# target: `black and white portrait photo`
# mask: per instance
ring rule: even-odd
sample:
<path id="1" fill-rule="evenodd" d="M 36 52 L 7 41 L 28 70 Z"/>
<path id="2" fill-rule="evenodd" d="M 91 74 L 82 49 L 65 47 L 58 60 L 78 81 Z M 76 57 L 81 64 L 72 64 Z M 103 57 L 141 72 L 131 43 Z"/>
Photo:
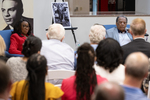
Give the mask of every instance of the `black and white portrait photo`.
<path id="1" fill-rule="evenodd" d="M 68 5 L 68 2 L 63 2 L 55 3 L 57 2 L 52 2 L 52 12 L 54 23 L 58 23 L 62 24 L 65 28 L 67 28 L 71 27 L 70 17 Z"/>
<path id="2" fill-rule="evenodd" d="M 4 23 L 0 23 L 1 27 L 0 27 L 1 29 L 0 30 L 4 30 L 13 29 L 14 25 L 20 20 L 24 20 L 29 22 L 31 24 L 32 28 L 32 33 L 33 31 L 33 18 L 31 18 L 23 16 L 24 10 L 24 6 L 22 0 L 1 0 L 1 7 L 0 5 L 1 9 L 1 13 L 2 17 L 5 22 L 5 25 L 2 24 Z"/>

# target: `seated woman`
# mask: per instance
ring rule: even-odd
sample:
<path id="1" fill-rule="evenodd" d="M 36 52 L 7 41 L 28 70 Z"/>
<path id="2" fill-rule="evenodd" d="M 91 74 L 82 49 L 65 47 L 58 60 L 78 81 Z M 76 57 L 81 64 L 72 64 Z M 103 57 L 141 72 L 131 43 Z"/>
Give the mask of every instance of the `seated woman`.
<path id="1" fill-rule="evenodd" d="M 8 59 L 9 58 L 5 57 L 5 53 L 6 47 L 4 40 L 0 34 L 0 59 L 4 61 L 5 63 Z"/>
<path id="2" fill-rule="evenodd" d="M 95 69 L 97 74 L 102 75 L 100 76 L 104 77 L 108 79 L 108 81 L 112 81 L 122 84 L 124 80 L 125 76 L 125 67 L 121 64 L 122 62 L 123 52 L 121 47 L 117 41 L 111 38 L 109 38 L 102 40 L 98 45 L 98 46 L 96 50 L 97 64 L 95 65 L 94 66 Z"/>
<path id="3" fill-rule="evenodd" d="M 99 75 L 96 75 L 95 71 L 93 67 L 94 63 L 95 55 L 93 47 L 88 43 L 85 43 L 79 47 L 77 51 L 78 56 L 77 59 L 77 67 L 75 75 L 63 80 L 61 88 L 64 93 L 63 97 L 62 95 L 62 100 L 91 100 L 91 94 L 92 94 L 94 89 L 96 85 L 101 83 L 107 81 L 107 79 L 103 78 Z"/>
<path id="4" fill-rule="evenodd" d="M 18 21 L 14 27 L 14 32 L 13 30 L 12 34 L 10 38 L 10 42 L 9 53 L 12 54 L 23 54 L 21 53 L 22 49 L 22 46 L 28 35 L 29 36 L 31 33 L 31 26 L 29 22 L 25 21 L 19 21 L 19 23 Z"/>
<path id="5" fill-rule="evenodd" d="M 39 54 L 34 54 L 28 59 L 26 67 L 28 71 L 28 75 L 26 79 L 19 82 L 14 83 L 10 92 L 11 96 L 12 96 L 12 100 L 59 100 L 59 99 L 63 94 L 62 90 L 59 88 L 50 83 L 46 83 L 45 81 L 45 77 L 47 73 L 47 61 L 45 57 Z"/>
<path id="6" fill-rule="evenodd" d="M 27 75 L 26 64 L 26 63 L 28 59 L 31 55 L 36 53 L 40 53 L 41 47 L 42 47 L 42 43 L 40 39 L 37 37 L 31 35 L 31 36 L 28 37 L 25 41 L 23 46 L 22 55 L 23 53 L 24 57 L 13 57 L 9 58 L 7 62 L 6 63 L 10 68 L 12 73 L 11 75 L 13 83 L 14 82 L 19 81 L 25 79 Z"/>

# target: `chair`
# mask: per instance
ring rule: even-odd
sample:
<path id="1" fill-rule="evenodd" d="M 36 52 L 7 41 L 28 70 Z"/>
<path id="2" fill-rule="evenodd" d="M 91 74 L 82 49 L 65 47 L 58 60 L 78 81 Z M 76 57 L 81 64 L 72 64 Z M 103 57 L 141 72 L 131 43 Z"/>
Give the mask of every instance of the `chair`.
<path id="1" fill-rule="evenodd" d="M 46 76 L 46 80 L 48 83 L 48 80 L 55 79 L 62 79 L 69 78 L 69 77 L 74 75 L 75 73 L 75 71 L 69 70 L 48 70 L 48 75 Z M 61 87 L 61 84 L 56 84 L 58 85 L 54 85 L 60 87 Z"/>
<path id="2" fill-rule="evenodd" d="M 3 38 L 5 42 L 6 48 L 6 49 L 5 53 L 6 57 L 10 58 L 8 57 L 23 57 L 23 55 L 17 54 L 11 54 L 8 52 L 10 45 L 10 38 L 12 31 L 13 30 L 2 30 L 1 32 L 0 30 L 0 34 Z"/>
<path id="3" fill-rule="evenodd" d="M 115 24 L 113 25 L 104 25 L 105 29 L 107 30 L 114 27 L 117 27 Z M 145 39 L 147 42 L 149 34 L 147 32 L 145 35 Z M 129 29 L 130 27 L 130 25 L 125 26 Z"/>

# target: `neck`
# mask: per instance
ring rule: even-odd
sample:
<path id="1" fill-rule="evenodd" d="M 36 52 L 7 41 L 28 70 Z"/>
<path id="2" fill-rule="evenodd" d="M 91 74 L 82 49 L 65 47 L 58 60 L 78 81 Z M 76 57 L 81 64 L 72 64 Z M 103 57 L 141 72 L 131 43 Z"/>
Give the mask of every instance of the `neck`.
<path id="1" fill-rule="evenodd" d="M 91 43 L 93 42 L 89 43 L 92 45 L 93 44 L 97 45 L 97 43 Z"/>
<path id="2" fill-rule="evenodd" d="M 142 78 L 141 80 L 131 77 L 126 76 L 124 81 L 124 85 L 131 86 L 132 87 L 141 88 Z"/>
<path id="3" fill-rule="evenodd" d="M 28 58 L 29 57 L 22 57 L 21 59 L 26 62 L 27 62 Z"/>
<path id="4" fill-rule="evenodd" d="M 133 35 L 133 39 L 141 37 L 142 38 L 144 38 L 144 35 Z"/>

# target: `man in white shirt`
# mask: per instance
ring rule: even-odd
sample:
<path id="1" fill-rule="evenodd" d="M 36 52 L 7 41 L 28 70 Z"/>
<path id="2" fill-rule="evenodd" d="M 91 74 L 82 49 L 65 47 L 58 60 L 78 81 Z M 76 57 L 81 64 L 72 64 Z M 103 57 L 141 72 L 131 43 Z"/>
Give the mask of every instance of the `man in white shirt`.
<path id="1" fill-rule="evenodd" d="M 45 56 L 47 59 L 48 69 L 51 70 L 63 69 L 68 70 L 73 70 L 74 68 L 74 50 L 67 44 L 62 42 L 65 36 L 65 32 L 64 27 L 60 24 L 54 24 L 50 25 L 48 32 L 46 34 L 48 40 L 44 40 L 42 41 L 42 45 L 41 54 Z"/>

